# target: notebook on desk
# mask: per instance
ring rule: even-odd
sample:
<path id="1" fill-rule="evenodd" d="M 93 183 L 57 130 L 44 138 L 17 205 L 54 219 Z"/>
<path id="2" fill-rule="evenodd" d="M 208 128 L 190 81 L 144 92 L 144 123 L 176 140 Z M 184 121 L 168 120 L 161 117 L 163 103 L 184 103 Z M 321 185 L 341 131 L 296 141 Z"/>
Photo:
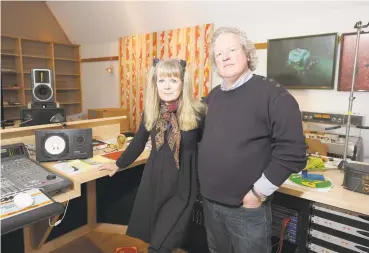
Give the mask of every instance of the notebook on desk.
<path id="1" fill-rule="evenodd" d="M 120 157 L 123 152 L 124 151 L 117 151 L 115 152 L 110 153 L 106 154 L 103 154 L 102 156 L 107 158 L 109 159 L 116 160 Z"/>

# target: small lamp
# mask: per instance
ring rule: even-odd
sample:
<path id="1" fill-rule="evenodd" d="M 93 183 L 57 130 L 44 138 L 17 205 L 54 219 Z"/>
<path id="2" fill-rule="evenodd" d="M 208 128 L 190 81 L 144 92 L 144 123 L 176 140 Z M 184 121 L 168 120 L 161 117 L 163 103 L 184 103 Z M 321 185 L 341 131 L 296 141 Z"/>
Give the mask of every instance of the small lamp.
<path id="1" fill-rule="evenodd" d="M 110 73 L 113 73 L 114 72 L 114 68 L 113 65 L 110 65 L 107 69 L 106 67 L 106 71 Z"/>

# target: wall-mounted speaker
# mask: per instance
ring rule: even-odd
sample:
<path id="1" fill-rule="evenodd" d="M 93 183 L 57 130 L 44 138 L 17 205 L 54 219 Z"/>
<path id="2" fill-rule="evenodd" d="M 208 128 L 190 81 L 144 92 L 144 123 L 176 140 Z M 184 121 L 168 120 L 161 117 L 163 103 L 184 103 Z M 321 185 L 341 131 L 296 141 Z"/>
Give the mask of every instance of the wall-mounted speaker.
<path id="1" fill-rule="evenodd" d="M 53 104 L 55 103 L 55 99 L 53 85 L 53 77 L 52 70 L 50 69 L 32 69 L 31 72 L 32 94 L 32 101 L 34 105 L 41 104 L 47 104 L 51 103 Z"/>
<path id="2" fill-rule="evenodd" d="M 36 155 L 36 160 L 40 162 L 51 161 L 55 161 L 77 159 L 85 159 L 93 157 L 92 133 L 92 129 L 66 129 L 44 130 L 39 130 L 35 131 Z"/>

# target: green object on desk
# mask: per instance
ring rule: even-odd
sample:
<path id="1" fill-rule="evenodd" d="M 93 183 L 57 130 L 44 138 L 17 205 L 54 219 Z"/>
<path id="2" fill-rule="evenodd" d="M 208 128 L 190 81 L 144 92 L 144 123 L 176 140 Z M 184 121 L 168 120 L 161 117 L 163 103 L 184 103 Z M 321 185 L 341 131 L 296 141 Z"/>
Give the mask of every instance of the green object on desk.
<path id="1" fill-rule="evenodd" d="M 323 160 L 321 158 L 317 157 L 310 156 L 308 159 L 306 167 L 305 166 L 304 170 L 324 170 L 325 168 L 325 164 Z"/>
<path id="2" fill-rule="evenodd" d="M 311 188 L 319 190 L 328 190 L 333 187 L 333 183 L 330 180 L 326 179 L 324 181 L 322 180 L 313 180 L 305 178 L 303 178 L 301 174 L 292 174 L 289 178 L 290 181 L 298 185 L 299 186 Z"/>

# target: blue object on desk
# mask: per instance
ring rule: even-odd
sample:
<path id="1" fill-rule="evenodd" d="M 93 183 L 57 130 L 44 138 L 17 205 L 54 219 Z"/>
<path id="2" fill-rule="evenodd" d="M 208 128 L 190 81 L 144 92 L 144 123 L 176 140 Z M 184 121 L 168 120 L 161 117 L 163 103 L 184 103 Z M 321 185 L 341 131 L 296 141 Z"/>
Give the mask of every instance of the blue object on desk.
<path id="1" fill-rule="evenodd" d="M 325 179 L 326 178 L 322 175 L 318 174 L 309 174 L 308 171 L 304 170 L 302 172 L 302 178 L 313 180 L 319 180 L 324 181 Z"/>

